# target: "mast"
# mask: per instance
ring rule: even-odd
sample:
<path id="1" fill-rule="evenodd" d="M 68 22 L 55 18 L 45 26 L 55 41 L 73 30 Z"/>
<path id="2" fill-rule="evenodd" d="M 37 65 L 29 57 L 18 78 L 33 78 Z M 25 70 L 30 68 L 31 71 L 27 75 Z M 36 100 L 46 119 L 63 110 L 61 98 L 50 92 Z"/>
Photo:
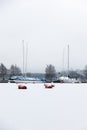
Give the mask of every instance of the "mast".
<path id="1" fill-rule="evenodd" d="M 24 40 L 22 40 L 23 50 L 23 76 L 27 77 L 26 76 L 27 70 L 27 64 L 28 52 L 28 43 L 26 43 L 25 45 Z"/>
<path id="2" fill-rule="evenodd" d="M 23 77 L 24 75 L 24 40 L 22 40 L 23 48 Z"/>
<path id="3" fill-rule="evenodd" d="M 25 69 L 26 67 L 26 74 L 27 72 L 27 65 L 28 53 L 28 43 L 26 43 L 26 64 Z"/>
<path id="4" fill-rule="evenodd" d="M 69 43 L 68 45 L 68 74 L 67 74 L 69 78 Z"/>
<path id="5" fill-rule="evenodd" d="M 64 72 L 64 61 L 65 49 L 63 49 L 63 68 L 62 68 Z"/>

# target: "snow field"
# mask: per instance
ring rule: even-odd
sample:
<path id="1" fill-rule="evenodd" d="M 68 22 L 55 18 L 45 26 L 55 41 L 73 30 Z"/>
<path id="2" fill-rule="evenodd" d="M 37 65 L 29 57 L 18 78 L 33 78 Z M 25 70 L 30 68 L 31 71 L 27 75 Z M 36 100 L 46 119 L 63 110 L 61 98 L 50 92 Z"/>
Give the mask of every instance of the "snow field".
<path id="1" fill-rule="evenodd" d="M 26 84 L 27 88 L 28 89 L 24 90 L 18 89 L 18 84 L 8 83 L 4 84 L 3 82 L 1 85 L 0 83 L 0 130 L 87 130 L 87 84 L 55 84 L 55 87 L 51 89 L 45 89 L 45 88 L 43 83 L 39 84 Z"/>

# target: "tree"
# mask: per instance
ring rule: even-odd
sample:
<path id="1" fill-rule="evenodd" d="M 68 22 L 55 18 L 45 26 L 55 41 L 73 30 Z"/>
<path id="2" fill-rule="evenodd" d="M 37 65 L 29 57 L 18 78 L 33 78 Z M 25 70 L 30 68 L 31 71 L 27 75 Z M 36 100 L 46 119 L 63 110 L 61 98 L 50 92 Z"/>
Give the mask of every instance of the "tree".
<path id="1" fill-rule="evenodd" d="M 5 79 L 5 75 L 7 74 L 7 68 L 3 65 L 5 64 L 1 63 L 0 68 L 0 74 L 3 80 Z"/>
<path id="2" fill-rule="evenodd" d="M 86 64 L 84 71 L 85 78 L 87 79 L 87 66 Z"/>
<path id="3" fill-rule="evenodd" d="M 21 70 L 18 66 L 14 65 L 11 65 L 10 70 L 10 76 L 19 75 L 21 75 Z"/>
<path id="4" fill-rule="evenodd" d="M 56 71 L 54 66 L 50 64 L 49 66 L 48 64 L 45 70 L 45 77 L 46 81 L 51 82 L 56 78 Z"/>
<path id="5" fill-rule="evenodd" d="M 13 76 L 15 72 L 14 73 L 15 69 L 14 65 L 11 65 L 10 70 L 10 75 Z"/>

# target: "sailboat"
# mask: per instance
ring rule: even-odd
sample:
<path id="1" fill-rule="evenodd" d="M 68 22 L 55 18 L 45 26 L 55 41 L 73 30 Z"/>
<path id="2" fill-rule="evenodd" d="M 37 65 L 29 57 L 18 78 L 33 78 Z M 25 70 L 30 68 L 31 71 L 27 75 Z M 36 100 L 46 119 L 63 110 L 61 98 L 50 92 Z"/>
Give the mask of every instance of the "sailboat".
<path id="1" fill-rule="evenodd" d="M 34 78 L 28 77 L 26 76 L 27 68 L 27 63 L 28 49 L 28 44 L 26 44 L 26 50 L 25 48 L 24 44 L 25 46 L 24 41 L 25 40 L 22 41 L 23 47 L 23 75 L 21 76 L 12 76 L 9 81 L 9 82 L 14 83 L 38 83 L 43 82 L 38 78 Z M 26 55 L 25 57 L 25 53 L 26 51 Z M 26 64 L 25 65 L 25 63 L 26 63 Z M 26 72 L 25 73 L 25 71 L 26 71 Z"/>
<path id="2" fill-rule="evenodd" d="M 19 76 L 12 76 L 9 81 L 11 83 L 42 83 L 42 82 L 39 78 L 35 78 L 31 77 L 33 78 L 29 77 Z"/>
<path id="3" fill-rule="evenodd" d="M 70 78 L 69 75 L 70 73 L 69 68 L 70 68 L 69 59 L 70 58 L 69 55 L 69 44 L 68 45 L 67 47 L 68 51 L 67 55 L 68 53 L 67 57 L 68 61 L 67 69 L 68 67 L 67 72 L 67 76 L 63 76 L 58 79 L 64 83 L 80 83 L 80 81 L 75 79 L 76 78 Z"/>
<path id="4" fill-rule="evenodd" d="M 68 50 L 67 57 L 68 60 L 67 65 L 67 76 L 63 76 L 59 77 L 57 81 L 53 81 L 55 82 L 64 83 L 73 83 L 77 82 L 76 79 L 69 78 L 69 66 L 70 68 L 69 63 L 69 45 L 68 43 L 67 50 Z M 64 56 L 63 59 L 64 60 Z M 64 63 L 64 61 L 62 62 Z M 64 65 L 63 66 L 64 68 Z"/>
<path id="5" fill-rule="evenodd" d="M 72 79 L 70 78 L 69 77 L 69 45 L 68 43 L 67 50 L 68 50 L 67 57 L 68 61 L 67 66 L 68 70 L 67 68 L 67 76 L 63 76 L 59 78 L 61 80 L 65 83 L 72 83 Z"/>

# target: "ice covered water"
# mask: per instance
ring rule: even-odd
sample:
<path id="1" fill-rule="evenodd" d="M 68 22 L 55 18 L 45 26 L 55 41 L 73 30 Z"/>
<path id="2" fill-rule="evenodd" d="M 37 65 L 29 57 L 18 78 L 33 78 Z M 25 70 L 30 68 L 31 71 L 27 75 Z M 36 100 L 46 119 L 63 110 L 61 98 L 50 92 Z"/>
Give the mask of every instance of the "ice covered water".
<path id="1" fill-rule="evenodd" d="M 45 89 L 44 84 L 26 84 L 27 88 L 26 90 L 19 90 L 18 88 L 18 84 L 13 84 L 9 83 L 7 84 L 0 84 L 0 130 L 87 130 L 87 84 L 55 84 L 55 87 L 51 89 Z"/>

